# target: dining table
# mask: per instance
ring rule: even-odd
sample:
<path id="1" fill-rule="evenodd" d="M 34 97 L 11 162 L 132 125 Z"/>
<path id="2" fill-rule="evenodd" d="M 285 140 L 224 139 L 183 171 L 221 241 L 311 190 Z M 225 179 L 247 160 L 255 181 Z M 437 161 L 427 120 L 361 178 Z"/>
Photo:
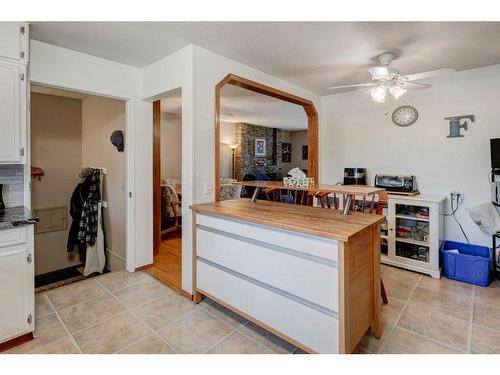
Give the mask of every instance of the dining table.
<path id="1" fill-rule="evenodd" d="M 342 213 L 346 215 L 349 214 L 352 203 L 356 196 L 364 197 L 362 198 L 365 199 L 370 196 L 372 197 L 376 194 L 385 191 L 385 189 L 366 185 L 336 185 L 316 184 L 309 186 L 303 186 L 289 185 L 279 181 L 268 181 L 256 180 L 252 181 L 237 181 L 232 184 L 238 184 L 247 187 L 255 187 L 251 198 L 251 202 L 255 202 L 261 189 L 282 189 L 292 191 L 303 191 L 311 193 L 315 196 L 319 193 L 338 194 L 345 196 L 345 200 Z"/>

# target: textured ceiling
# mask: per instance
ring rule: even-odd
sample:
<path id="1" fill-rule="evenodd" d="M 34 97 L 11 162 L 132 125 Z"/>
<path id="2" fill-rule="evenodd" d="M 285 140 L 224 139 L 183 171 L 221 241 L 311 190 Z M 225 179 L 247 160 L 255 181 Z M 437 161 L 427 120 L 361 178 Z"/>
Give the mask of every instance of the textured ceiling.
<path id="1" fill-rule="evenodd" d="M 34 39 L 138 67 L 143 67 L 191 43 L 196 44 L 286 80 L 320 94 L 330 93 L 325 87 L 363 82 L 370 79 L 368 68 L 377 64 L 376 56 L 383 52 L 394 51 L 398 56 L 392 66 L 407 74 L 445 67 L 450 67 L 462 70 L 500 63 L 500 48 L 496 48 L 500 39 L 500 22 L 313 22 L 309 23 L 279 22 L 48 22 L 32 22 L 32 35 Z"/>

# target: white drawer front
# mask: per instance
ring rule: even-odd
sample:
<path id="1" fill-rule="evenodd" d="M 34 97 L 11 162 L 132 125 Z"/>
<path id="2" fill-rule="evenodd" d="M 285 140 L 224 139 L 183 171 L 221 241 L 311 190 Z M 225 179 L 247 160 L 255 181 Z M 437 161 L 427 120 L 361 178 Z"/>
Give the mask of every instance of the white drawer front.
<path id="1" fill-rule="evenodd" d="M 339 324 L 336 318 L 264 288 L 241 278 L 197 260 L 197 287 L 202 291 L 208 293 L 248 315 L 289 337 L 320 353 L 339 353 Z"/>
<path id="2" fill-rule="evenodd" d="M 294 295 L 336 312 L 338 311 L 338 278 L 337 263 L 326 259 L 272 245 L 259 241 L 249 239 L 232 234 L 204 227 L 197 227 L 197 255 L 202 258 Z"/>
<path id="3" fill-rule="evenodd" d="M 244 237 L 267 242 L 271 244 L 298 251 L 335 261 L 338 259 L 338 242 L 334 240 L 302 234 L 290 231 L 275 229 L 261 225 L 238 221 L 234 219 L 229 220 L 222 218 L 199 213 L 196 217 L 196 224 L 220 230 Z"/>
<path id="4" fill-rule="evenodd" d="M 20 244 L 27 242 L 27 227 L 19 227 L 21 228 L 4 229 L 0 231 L 0 248 Z"/>

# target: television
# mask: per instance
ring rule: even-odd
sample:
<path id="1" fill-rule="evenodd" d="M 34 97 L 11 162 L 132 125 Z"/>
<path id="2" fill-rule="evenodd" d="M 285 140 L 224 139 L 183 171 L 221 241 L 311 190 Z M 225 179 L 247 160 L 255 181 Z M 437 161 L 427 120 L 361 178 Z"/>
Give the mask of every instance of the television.
<path id="1" fill-rule="evenodd" d="M 490 139 L 491 160 L 491 168 L 494 169 L 500 169 L 500 138 Z"/>

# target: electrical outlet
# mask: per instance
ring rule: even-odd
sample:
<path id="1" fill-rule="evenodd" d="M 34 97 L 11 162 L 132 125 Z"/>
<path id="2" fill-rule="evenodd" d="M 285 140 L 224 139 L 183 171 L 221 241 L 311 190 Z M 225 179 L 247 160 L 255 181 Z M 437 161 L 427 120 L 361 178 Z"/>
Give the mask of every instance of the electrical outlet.
<path id="1" fill-rule="evenodd" d="M 463 192 L 453 191 L 450 194 L 450 198 L 452 202 L 456 201 L 459 204 L 463 203 L 464 199 L 464 194 Z"/>

